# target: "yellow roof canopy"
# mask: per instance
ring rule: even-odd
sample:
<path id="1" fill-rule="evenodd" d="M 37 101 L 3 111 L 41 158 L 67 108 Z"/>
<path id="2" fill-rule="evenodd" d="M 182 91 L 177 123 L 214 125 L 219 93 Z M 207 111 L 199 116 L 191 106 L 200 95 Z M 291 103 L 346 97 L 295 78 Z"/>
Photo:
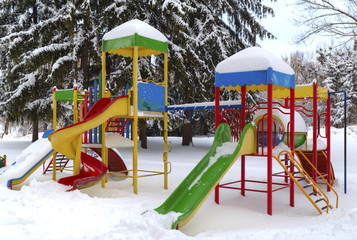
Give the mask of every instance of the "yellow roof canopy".
<path id="1" fill-rule="evenodd" d="M 302 100 L 305 98 L 312 98 L 313 96 L 313 85 L 302 85 L 300 86 L 295 86 L 295 98 L 298 100 Z M 289 98 L 290 96 L 290 90 L 281 88 L 282 89 L 276 89 L 273 93 L 273 97 L 274 99 L 278 99 Z M 328 96 L 328 91 L 325 87 L 318 86 L 317 92 L 317 96 L 318 100 L 327 100 Z"/>

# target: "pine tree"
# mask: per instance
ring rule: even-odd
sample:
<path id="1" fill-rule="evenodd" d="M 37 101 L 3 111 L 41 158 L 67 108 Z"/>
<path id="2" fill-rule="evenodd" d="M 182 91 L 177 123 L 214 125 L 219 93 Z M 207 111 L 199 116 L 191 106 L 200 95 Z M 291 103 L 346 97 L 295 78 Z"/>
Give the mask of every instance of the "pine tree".
<path id="1" fill-rule="evenodd" d="M 333 91 L 345 90 L 347 93 L 347 118 L 349 123 L 355 123 L 355 119 L 350 117 L 357 113 L 356 105 L 357 95 L 356 96 L 357 88 L 357 70 L 356 72 L 357 62 L 356 60 L 357 54 L 355 51 L 347 50 L 344 52 L 340 51 L 336 51 L 331 48 L 326 50 L 320 50 L 318 59 L 322 65 L 321 73 L 324 79 L 323 83 Z M 344 95 L 333 95 L 331 102 L 331 118 L 332 124 L 337 127 L 342 127 L 344 123 L 343 121 L 344 113 Z"/>
<path id="2" fill-rule="evenodd" d="M 12 0 L 12 1 L 1 2 L 3 11 L 1 11 L 1 36 L 0 43 L 3 57 L 1 59 L 5 82 L 4 86 L 5 96 L 3 102 L 8 120 L 17 121 L 27 118 L 33 123 L 33 141 L 38 138 L 38 121 L 48 119 L 52 113 L 51 107 L 52 99 L 51 95 L 53 85 L 62 88 L 72 88 L 75 81 L 79 87 L 88 87 L 88 80 L 94 76 L 98 76 L 100 69 L 100 50 L 98 50 L 98 36 L 92 16 L 93 11 L 90 1 L 61 1 L 47 0 L 37 1 L 33 0 L 21 1 Z M 11 22 L 6 24 L 6 14 L 12 15 Z M 93 63 L 99 66 L 90 67 Z"/>

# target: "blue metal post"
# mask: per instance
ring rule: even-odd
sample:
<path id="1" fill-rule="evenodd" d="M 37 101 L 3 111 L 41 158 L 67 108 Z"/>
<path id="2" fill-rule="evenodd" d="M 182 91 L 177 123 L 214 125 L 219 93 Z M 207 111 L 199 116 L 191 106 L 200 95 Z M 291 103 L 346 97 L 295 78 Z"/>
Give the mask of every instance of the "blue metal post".
<path id="1" fill-rule="evenodd" d="M 97 100 L 97 96 L 98 88 L 97 82 L 95 79 L 94 84 L 94 102 L 95 104 Z M 98 143 L 97 132 L 97 128 L 98 127 L 94 128 L 94 143 Z"/>
<path id="2" fill-rule="evenodd" d="M 89 90 L 89 107 L 88 111 L 92 108 L 93 104 L 93 90 L 91 87 Z M 89 143 L 92 143 L 92 139 L 93 135 L 92 129 L 90 129 L 89 132 Z"/>

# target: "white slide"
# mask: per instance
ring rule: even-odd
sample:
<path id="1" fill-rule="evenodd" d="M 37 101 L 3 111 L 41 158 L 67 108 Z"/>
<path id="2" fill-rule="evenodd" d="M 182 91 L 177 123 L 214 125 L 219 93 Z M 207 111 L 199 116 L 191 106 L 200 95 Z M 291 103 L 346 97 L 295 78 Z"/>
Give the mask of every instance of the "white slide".
<path id="1" fill-rule="evenodd" d="M 49 158 L 52 156 L 53 150 L 51 143 L 48 139 L 48 135 L 54 130 L 49 130 L 43 134 L 42 138 L 33 143 L 29 146 L 17 157 L 15 163 L 5 168 L 0 174 L 0 183 L 5 184 L 6 182 L 8 188 L 12 188 L 12 185 L 20 184 L 24 181 L 40 166 Z"/>

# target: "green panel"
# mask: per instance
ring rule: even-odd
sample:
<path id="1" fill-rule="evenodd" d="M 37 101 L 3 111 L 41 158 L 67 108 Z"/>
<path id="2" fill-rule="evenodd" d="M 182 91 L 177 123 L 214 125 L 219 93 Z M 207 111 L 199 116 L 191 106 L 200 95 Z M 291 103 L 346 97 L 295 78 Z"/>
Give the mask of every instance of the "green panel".
<path id="1" fill-rule="evenodd" d="M 104 52 L 117 49 L 125 48 L 134 46 L 135 42 L 134 35 L 130 36 L 115 39 L 107 40 L 108 41 L 103 40 L 102 43 L 102 52 Z"/>
<path id="2" fill-rule="evenodd" d="M 297 148 L 304 144 L 306 140 L 306 133 L 295 133 L 294 138 L 294 142 L 295 148 Z M 284 138 L 284 142 L 287 146 L 287 135 L 289 134 L 285 134 Z"/>
<path id="3" fill-rule="evenodd" d="M 56 90 L 56 100 L 59 101 L 73 101 L 74 91 L 75 90 L 71 89 L 69 90 Z"/>
<path id="4" fill-rule="evenodd" d="M 102 43 L 102 51 L 104 52 L 112 50 L 127 48 L 135 46 L 137 46 L 141 47 L 158 51 L 167 53 L 168 51 L 168 43 L 141 36 L 137 34 L 134 35 L 120 38 L 108 40 L 108 41 L 103 40 Z"/>
<path id="5" fill-rule="evenodd" d="M 199 206 L 229 167 L 235 159 L 241 148 L 247 130 L 254 126 L 251 124 L 247 124 L 243 131 L 243 132 L 236 148 L 233 154 L 221 156 L 214 164 L 207 168 L 211 157 L 216 154 L 217 147 L 221 146 L 225 142 L 231 142 L 231 131 L 229 125 L 224 123 L 219 125 L 216 131 L 214 140 L 212 146 L 206 155 L 202 159 L 186 177 L 183 181 L 161 206 L 154 210 L 161 214 L 166 214 L 172 211 L 177 213 L 181 213 L 176 222 L 171 225 L 172 229 L 176 229 L 179 222 L 189 217 Z M 194 183 L 197 178 L 201 178 L 195 184 Z"/>

